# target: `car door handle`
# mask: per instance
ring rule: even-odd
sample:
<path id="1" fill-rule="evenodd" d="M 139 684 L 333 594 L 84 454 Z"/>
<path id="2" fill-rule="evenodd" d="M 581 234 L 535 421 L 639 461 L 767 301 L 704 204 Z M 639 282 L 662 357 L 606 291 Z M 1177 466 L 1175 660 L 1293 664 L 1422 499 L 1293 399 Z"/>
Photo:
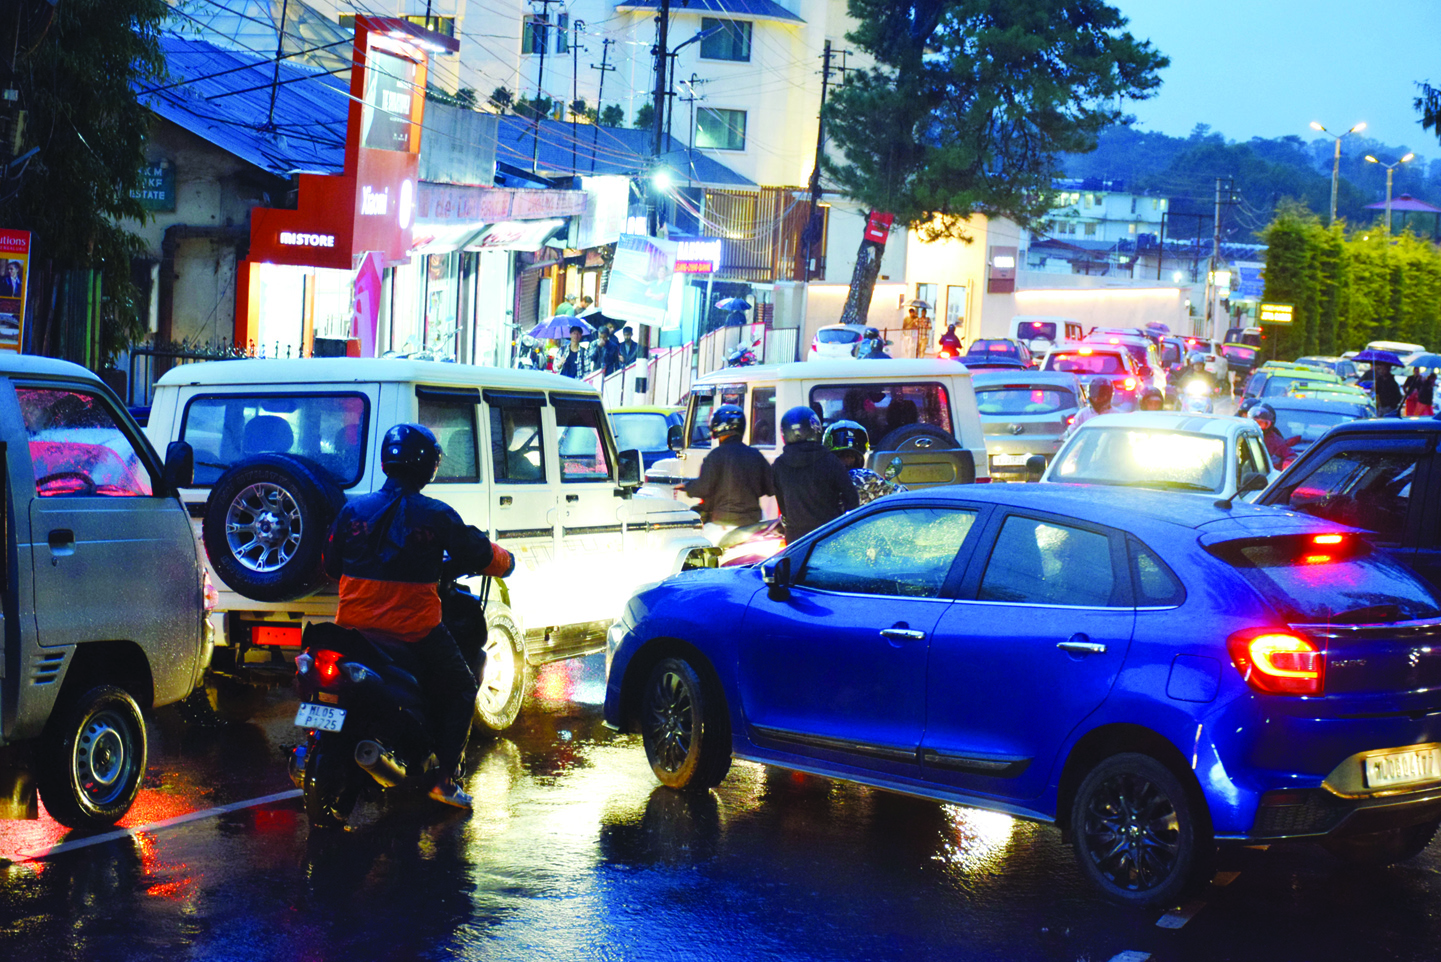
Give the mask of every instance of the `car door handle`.
<path id="1" fill-rule="evenodd" d="M 1106 652 L 1107 648 L 1105 644 L 1091 642 L 1082 635 L 1078 635 L 1067 641 L 1058 643 L 1057 647 L 1064 651 L 1079 654 L 1101 654 Z"/>
<path id="2" fill-rule="evenodd" d="M 512 505 L 513 501 L 513 496 L 501 496 L 499 499 L 499 505 L 502 507 L 508 507 Z"/>
<path id="3" fill-rule="evenodd" d="M 48 533 L 48 544 L 53 556 L 67 556 L 74 554 L 74 532 L 70 529 L 54 529 Z"/>
<path id="4" fill-rule="evenodd" d="M 575 494 L 569 494 L 565 496 L 566 503 L 575 503 L 579 501 L 579 496 Z"/>
<path id="5" fill-rule="evenodd" d="M 925 632 L 910 629 L 898 628 L 888 628 L 880 630 L 879 634 L 883 637 L 889 640 L 900 641 L 918 641 L 922 640 L 926 637 Z"/>

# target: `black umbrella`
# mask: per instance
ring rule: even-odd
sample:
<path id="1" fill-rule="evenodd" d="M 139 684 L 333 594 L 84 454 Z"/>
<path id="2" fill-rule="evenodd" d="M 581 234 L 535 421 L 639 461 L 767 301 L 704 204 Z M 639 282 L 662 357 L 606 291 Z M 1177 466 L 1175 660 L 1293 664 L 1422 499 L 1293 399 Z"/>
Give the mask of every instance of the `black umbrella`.
<path id="1" fill-rule="evenodd" d="M 749 302 L 739 297 L 729 297 L 718 302 L 714 305 L 718 309 L 729 312 L 726 321 L 726 326 L 742 326 L 745 322 L 745 313 L 751 309 Z"/>

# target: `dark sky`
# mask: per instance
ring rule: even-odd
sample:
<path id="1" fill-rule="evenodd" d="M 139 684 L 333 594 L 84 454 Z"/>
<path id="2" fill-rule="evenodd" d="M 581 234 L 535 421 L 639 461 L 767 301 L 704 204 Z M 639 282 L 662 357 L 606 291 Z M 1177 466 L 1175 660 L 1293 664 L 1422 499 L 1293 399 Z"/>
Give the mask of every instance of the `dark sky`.
<path id="1" fill-rule="evenodd" d="M 1339 134 L 1361 120 L 1367 123 L 1365 136 L 1435 157 L 1441 148 L 1434 136 L 1422 129 L 1412 103 L 1420 80 L 1441 87 L 1441 0 L 1113 0 L 1109 1 L 1131 20 L 1129 30 L 1138 38 L 1148 40 L 1171 59 L 1156 97 L 1130 106 L 1140 127 L 1180 137 L 1202 122 L 1233 141 L 1296 134 L 1308 139 L 1321 136 L 1307 126 L 1313 119 Z"/>

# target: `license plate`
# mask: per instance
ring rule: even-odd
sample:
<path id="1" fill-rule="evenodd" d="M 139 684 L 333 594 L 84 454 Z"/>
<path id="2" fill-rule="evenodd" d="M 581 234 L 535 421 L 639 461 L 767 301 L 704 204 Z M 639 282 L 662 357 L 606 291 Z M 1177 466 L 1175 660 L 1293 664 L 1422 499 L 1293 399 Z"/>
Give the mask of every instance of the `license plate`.
<path id="1" fill-rule="evenodd" d="M 1427 748 L 1366 756 L 1363 762 L 1367 788 L 1394 787 L 1433 781 L 1441 777 L 1441 748 Z"/>
<path id="2" fill-rule="evenodd" d="M 293 723 L 298 727 L 335 732 L 341 731 L 346 714 L 344 709 L 308 703 L 302 703 Z"/>
<path id="3" fill-rule="evenodd" d="M 1027 453 L 1010 455 L 1006 454 L 998 454 L 993 456 L 992 461 L 996 466 L 1024 466 L 1032 455 Z"/>

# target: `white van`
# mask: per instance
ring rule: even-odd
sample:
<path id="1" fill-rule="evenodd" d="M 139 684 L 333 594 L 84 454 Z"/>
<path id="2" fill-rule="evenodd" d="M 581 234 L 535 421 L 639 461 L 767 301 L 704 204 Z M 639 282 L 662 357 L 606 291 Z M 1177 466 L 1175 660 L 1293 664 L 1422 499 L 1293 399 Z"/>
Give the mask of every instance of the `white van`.
<path id="1" fill-rule="evenodd" d="M 211 700 L 229 699 L 226 715 L 244 716 L 257 688 L 289 681 L 305 624 L 334 618 L 336 591 L 319 567 L 321 547 L 343 501 L 381 488 L 380 441 L 388 427 L 414 421 L 433 429 L 445 451 L 437 476 L 426 490 L 517 556 L 516 573 L 494 587 L 486 613 L 485 665 L 476 712 L 477 724 L 497 731 L 510 725 L 521 709 L 528 667 L 603 650 L 607 628 L 638 585 L 713 562 L 712 548 L 700 535 L 700 517 L 674 500 L 632 496 L 641 482 L 638 451 L 618 452 L 596 388 L 550 373 L 395 359 L 333 359 L 209 361 L 178 367 L 159 379 L 146 431 L 154 442 L 188 441 L 195 451 L 195 484 L 181 490 L 219 591 L 216 653 L 211 665 Z M 481 639 L 456 639 L 475 665 Z"/>
<path id="2" fill-rule="evenodd" d="M 1426 352 L 1427 349 L 1422 345 L 1411 343 L 1380 340 L 1367 343 L 1365 350 L 1387 351 L 1397 354 L 1399 358 L 1404 358 L 1408 355 Z"/>
<path id="3" fill-rule="evenodd" d="M 1072 317 L 1019 315 L 1012 318 L 1010 324 L 1010 337 L 1027 345 L 1033 354 L 1040 355 L 1064 343 L 1081 341 L 1084 335 L 1081 323 Z"/>
<path id="4" fill-rule="evenodd" d="M 820 414 L 823 426 L 846 418 L 865 425 L 872 441 L 867 465 L 880 472 L 895 467 L 897 481 L 912 488 L 990 480 L 984 435 L 969 371 L 954 360 L 892 359 L 888 360 L 831 360 L 722 369 L 700 378 L 692 386 L 684 424 L 671 428 L 671 446 L 677 457 L 657 461 L 646 474 L 648 492 L 685 499 L 677 486 L 699 476 L 701 462 L 712 446 L 709 428 L 711 411 L 719 404 L 738 404 L 747 414 L 745 441 L 773 461 L 783 449 L 778 433 L 778 419 L 793 406 L 810 406 Z"/>

